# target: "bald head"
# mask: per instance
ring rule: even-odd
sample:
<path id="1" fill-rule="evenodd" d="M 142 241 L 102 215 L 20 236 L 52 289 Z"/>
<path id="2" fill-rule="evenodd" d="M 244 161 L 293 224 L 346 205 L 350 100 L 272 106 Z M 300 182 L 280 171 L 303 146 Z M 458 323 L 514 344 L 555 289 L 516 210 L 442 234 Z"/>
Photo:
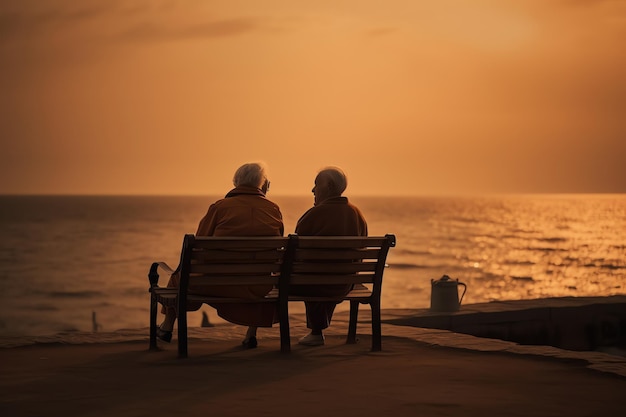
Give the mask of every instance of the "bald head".
<path id="1" fill-rule="evenodd" d="M 326 167 L 319 172 L 315 180 L 315 185 L 312 191 L 315 196 L 315 204 L 318 204 L 327 199 L 341 196 L 347 186 L 347 178 L 344 172 L 339 167 Z"/>
<path id="2" fill-rule="evenodd" d="M 336 167 L 328 167 L 323 169 L 319 172 L 318 176 L 322 176 L 324 180 L 328 182 L 329 186 L 333 193 L 332 197 L 336 196 L 340 196 L 344 192 L 347 187 L 347 179 L 345 174 L 340 168 Z"/>

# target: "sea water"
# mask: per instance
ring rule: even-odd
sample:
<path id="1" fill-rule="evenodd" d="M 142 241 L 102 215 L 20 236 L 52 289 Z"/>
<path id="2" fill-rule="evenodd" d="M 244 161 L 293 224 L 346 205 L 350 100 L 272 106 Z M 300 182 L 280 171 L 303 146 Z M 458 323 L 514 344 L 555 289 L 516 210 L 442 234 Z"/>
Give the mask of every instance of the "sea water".
<path id="1" fill-rule="evenodd" d="M 349 199 L 363 211 L 368 223 L 370 235 L 396 234 L 397 246 L 390 251 L 383 287 L 382 308 L 428 308 L 430 301 L 431 281 L 445 274 L 468 285 L 462 304 L 507 300 L 568 296 L 606 296 L 626 293 L 626 195 L 522 195 L 467 197 L 354 197 Z M 178 263 L 183 235 L 195 232 L 197 223 L 217 196 L 0 196 L 0 337 L 42 336 L 96 331 L 111 332 L 123 329 L 145 329 L 148 325 L 149 295 L 147 274 L 152 261 L 164 261 L 174 268 Z M 313 204 L 310 196 L 269 196 L 280 205 L 284 217 L 286 233 L 293 233 L 298 217 Z M 202 310 L 212 322 L 220 322 L 213 309 L 206 306 L 189 316 L 190 326 L 200 326 Z M 291 313 L 303 313 L 303 306 L 295 304 L 289 308 Z M 161 277 L 164 286 L 168 277 Z"/>

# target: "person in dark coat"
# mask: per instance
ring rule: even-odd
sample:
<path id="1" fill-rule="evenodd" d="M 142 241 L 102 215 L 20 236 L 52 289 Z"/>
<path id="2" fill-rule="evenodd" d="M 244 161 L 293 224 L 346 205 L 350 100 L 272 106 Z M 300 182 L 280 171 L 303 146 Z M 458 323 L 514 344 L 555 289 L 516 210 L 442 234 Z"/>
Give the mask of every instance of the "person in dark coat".
<path id="1" fill-rule="evenodd" d="M 347 186 L 347 178 L 343 171 L 336 167 L 328 167 L 323 169 L 317 174 L 312 191 L 314 195 L 314 206 L 305 212 L 298 221 L 295 231 L 298 235 L 305 236 L 367 236 L 368 232 L 366 220 L 360 210 L 348 201 L 348 197 L 342 196 Z M 305 302 L 307 325 L 311 332 L 299 340 L 299 344 L 310 346 L 318 346 L 324 344 L 323 330 L 327 328 L 330 324 L 336 303 L 332 302 Z M 343 296 L 351 290 L 351 285 L 337 285 L 319 286 L 293 285 L 290 290 L 293 294 L 306 295 L 329 296 Z"/>

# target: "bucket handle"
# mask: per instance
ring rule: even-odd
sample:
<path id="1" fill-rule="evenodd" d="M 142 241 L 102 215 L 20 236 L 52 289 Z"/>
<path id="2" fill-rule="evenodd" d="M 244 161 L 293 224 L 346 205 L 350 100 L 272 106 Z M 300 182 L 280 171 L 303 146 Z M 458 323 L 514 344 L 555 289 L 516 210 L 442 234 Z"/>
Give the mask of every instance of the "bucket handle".
<path id="1" fill-rule="evenodd" d="M 458 286 L 459 285 L 463 286 L 463 292 L 459 301 L 459 306 L 460 306 L 467 289 L 466 283 L 458 282 Z"/>

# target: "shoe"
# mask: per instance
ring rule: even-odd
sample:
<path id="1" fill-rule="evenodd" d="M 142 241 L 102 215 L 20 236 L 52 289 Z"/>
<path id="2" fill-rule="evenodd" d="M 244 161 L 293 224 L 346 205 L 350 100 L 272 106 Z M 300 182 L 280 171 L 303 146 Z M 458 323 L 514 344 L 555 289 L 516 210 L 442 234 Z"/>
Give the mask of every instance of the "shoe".
<path id="1" fill-rule="evenodd" d="M 244 349 L 251 349 L 256 348 L 258 344 L 257 341 L 256 337 L 252 336 L 252 337 L 244 339 L 243 343 L 242 341 L 242 347 L 243 345 Z"/>
<path id="2" fill-rule="evenodd" d="M 162 330 L 159 326 L 156 331 L 156 335 L 158 339 L 164 342 L 169 343 L 171 342 L 172 338 L 172 331 L 168 331 Z"/>
<path id="3" fill-rule="evenodd" d="M 315 335 L 311 333 L 301 338 L 298 342 L 298 344 L 306 346 L 319 346 L 324 345 L 325 339 L 323 335 Z"/>

